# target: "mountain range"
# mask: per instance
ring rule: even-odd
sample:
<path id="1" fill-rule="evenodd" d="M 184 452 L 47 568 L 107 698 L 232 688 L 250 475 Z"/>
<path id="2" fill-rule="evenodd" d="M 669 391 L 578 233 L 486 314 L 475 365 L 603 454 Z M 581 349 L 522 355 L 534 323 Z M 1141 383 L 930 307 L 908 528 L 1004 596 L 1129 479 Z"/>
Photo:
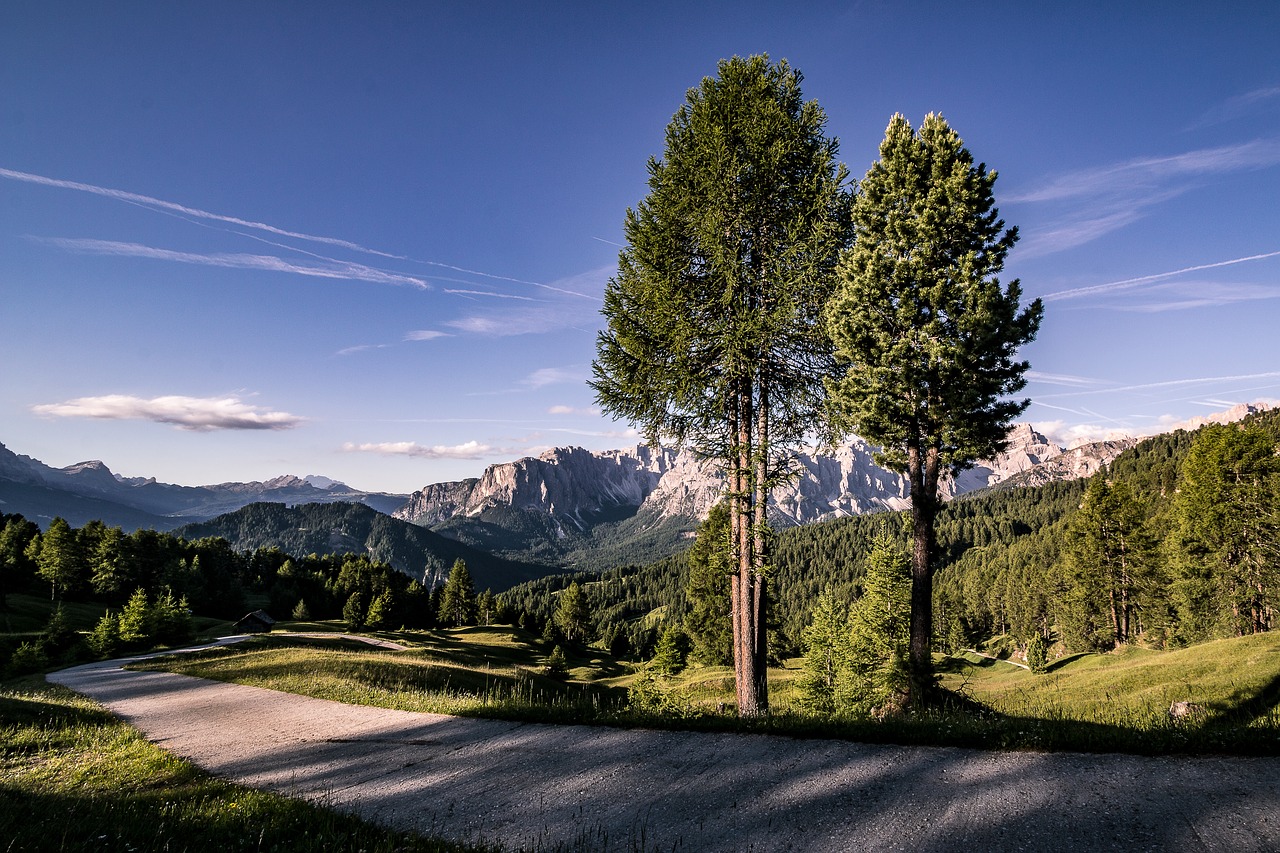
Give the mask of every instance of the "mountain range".
<path id="1" fill-rule="evenodd" d="M 115 474 L 101 461 L 86 461 L 62 468 L 53 468 L 31 457 L 18 455 L 0 443 L 0 512 L 19 513 L 44 527 L 57 515 L 78 527 L 94 519 L 129 530 L 144 527 L 163 531 L 230 512 L 259 501 L 289 504 L 346 502 L 364 504 L 386 514 L 404 504 L 407 495 L 364 492 L 327 478 L 313 475 L 302 478 L 286 474 L 263 482 L 233 483 L 192 487 L 161 483 L 152 478 L 125 478 Z"/>
<path id="2" fill-rule="evenodd" d="M 323 477 L 284 476 L 261 482 L 189 487 L 118 477 L 98 460 L 56 469 L 0 446 L 0 512 L 18 512 L 44 526 L 57 514 L 77 526 L 94 518 L 129 529 L 148 527 L 164 530 L 208 520 L 260 501 L 295 506 L 316 503 L 359 503 L 471 547 L 515 562 L 602 569 L 623 562 L 645 562 L 674 552 L 723 493 L 724 480 L 712 464 L 687 451 L 639 446 L 625 450 L 591 451 L 578 447 L 555 448 L 537 456 L 488 466 L 480 477 L 428 485 L 410 495 L 365 492 Z M 799 453 L 794 460 L 795 476 L 772 492 L 771 521 L 778 528 L 879 511 L 904 509 L 910 494 L 905 478 L 874 463 L 875 447 L 857 438 L 829 453 Z M 1136 442 L 1132 437 L 1065 448 L 1052 442 L 1026 423 L 1011 428 L 1007 452 L 979 463 L 943 485 L 948 498 L 988 488 L 1006 488 L 1090 476 Z M 1203 420 L 1230 422 L 1269 405 L 1241 405 Z"/>

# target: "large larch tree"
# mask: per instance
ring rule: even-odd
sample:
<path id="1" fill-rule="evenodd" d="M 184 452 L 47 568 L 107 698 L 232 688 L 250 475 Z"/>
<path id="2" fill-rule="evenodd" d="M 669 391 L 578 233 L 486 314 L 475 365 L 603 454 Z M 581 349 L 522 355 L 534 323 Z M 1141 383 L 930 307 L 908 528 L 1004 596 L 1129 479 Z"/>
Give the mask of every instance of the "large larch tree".
<path id="1" fill-rule="evenodd" d="M 786 472 L 792 451 L 820 419 L 824 394 L 821 375 L 830 368 L 830 345 L 819 323 L 841 249 L 847 244 L 849 195 L 844 168 L 836 162 L 837 142 L 825 135 L 826 116 L 815 102 L 802 99 L 800 74 L 787 64 L 757 56 L 721 61 L 717 74 L 693 88 L 667 128 L 663 159 L 649 159 L 649 195 L 627 214 L 618 271 L 606 289 L 603 311 L 608 327 L 599 335 L 593 385 L 602 409 L 641 428 L 648 440 L 688 446 L 721 464 L 727 478 L 732 560 L 730 584 L 734 660 L 739 713 L 752 717 L 767 712 L 766 639 L 769 564 L 768 493 Z"/>
<path id="2" fill-rule="evenodd" d="M 1005 449 L 1008 427 L 1030 402 L 1008 398 L 1025 386 L 1026 362 L 1015 359 L 1017 349 L 1035 337 L 1043 312 L 1039 299 L 1023 310 L 1018 280 L 1003 287 L 996 277 L 1017 237 L 1017 228 L 1005 229 L 994 203 L 992 188 L 996 175 L 975 161 L 941 115 L 929 114 L 917 133 L 902 115 L 892 117 L 876 161 L 858 187 L 853 207 L 854 244 L 841 260 L 838 289 L 826 317 L 841 369 L 829 385 L 834 409 L 849 430 L 882 447 L 877 461 L 908 476 L 911 499 L 913 536 L 910 658 L 912 702 L 919 703 L 931 688 L 932 583 L 936 556 L 934 522 L 941 503 L 939 481 Z"/>

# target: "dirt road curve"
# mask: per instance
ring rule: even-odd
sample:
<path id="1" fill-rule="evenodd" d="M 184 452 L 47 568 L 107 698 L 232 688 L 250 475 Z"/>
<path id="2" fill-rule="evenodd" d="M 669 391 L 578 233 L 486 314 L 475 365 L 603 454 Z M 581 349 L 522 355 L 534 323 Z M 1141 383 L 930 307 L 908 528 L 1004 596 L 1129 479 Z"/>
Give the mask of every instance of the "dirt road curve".
<path id="1" fill-rule="evenodd" d="M 587 850 L 785 851 L 890 850 L 935 851 L 1160 850 L 1280 851 L 1280 759 L 1178 758 L 984 752 L 945 748 L 902 748 L 757 736 L 651 732 L 464 719 L 360 707 L 171 674 L 125 672 L 109 661 L 50 674 L 50 679 L 91 697 L 143 731 L 150 740 L 227 779 L 323 802 L 384 823 L 462 840 L 499 842 L 508 849 L 580 843 Z"/>

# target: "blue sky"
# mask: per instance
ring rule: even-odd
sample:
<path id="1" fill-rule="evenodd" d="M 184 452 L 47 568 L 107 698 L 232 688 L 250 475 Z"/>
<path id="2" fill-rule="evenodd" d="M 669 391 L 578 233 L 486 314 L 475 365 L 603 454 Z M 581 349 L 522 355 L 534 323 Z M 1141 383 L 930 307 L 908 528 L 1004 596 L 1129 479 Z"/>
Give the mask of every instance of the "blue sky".
<path id="1" fill-rule="evenodd" d="M 8 1 L 0 9 L 0 443 L 57 466 L 100 457 L 119 473 L 190 485 L 319 473 L 367 490 L 412 491 L 428 483 L 478 475 L 487 464 L 570 443 L 601 450 L 636 443 L 627 426 L 595 413 L 588 378 L 604 285 L 615 267 L 624 213 L 646 194 L 646 158 L 661 154 L 664 129 L 685 95 L 726 56 L 766 53 L 803 71 L 805 95 L 823 105 L 853 176 L 867 171 L 891 114 L 944 113 L 977 158 L 997 170 L 1000 213 L 1022 233 L 1004 274 L 1047 302 L 1040 338 L 1024 351 L 1033 367 L 1026 417 L 1061 439 L 1146 431 L 1245 401 L 1280 397 L 1280 5 L 1172 3 L 550 3 L 80 3 Z"/>

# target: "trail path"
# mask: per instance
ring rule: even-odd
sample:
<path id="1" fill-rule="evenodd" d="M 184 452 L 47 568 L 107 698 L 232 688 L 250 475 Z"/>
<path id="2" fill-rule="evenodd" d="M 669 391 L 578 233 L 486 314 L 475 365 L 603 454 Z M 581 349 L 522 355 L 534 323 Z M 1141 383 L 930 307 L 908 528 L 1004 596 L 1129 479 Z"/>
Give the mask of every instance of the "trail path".
<path id="1" fill-rule="evenodd" d="M 94 699 L 141 730 L 152 741 L 226 779 L 326 803 L 382 823 L 469 842 L 497 842 L 510 849 L 580 845 L 584 850 L 783 851 L 1008 851 L 1025 850 L 1280 851 L 1280 758 L 1174 757 L 986 752 L 951 748 L 899 747 L 750 735 L 663 732 L 513 723 L 374 709 L 167 673 L 125 672 L 118 661 L 80 666 L 51 674 L 48 678 Z"/>

